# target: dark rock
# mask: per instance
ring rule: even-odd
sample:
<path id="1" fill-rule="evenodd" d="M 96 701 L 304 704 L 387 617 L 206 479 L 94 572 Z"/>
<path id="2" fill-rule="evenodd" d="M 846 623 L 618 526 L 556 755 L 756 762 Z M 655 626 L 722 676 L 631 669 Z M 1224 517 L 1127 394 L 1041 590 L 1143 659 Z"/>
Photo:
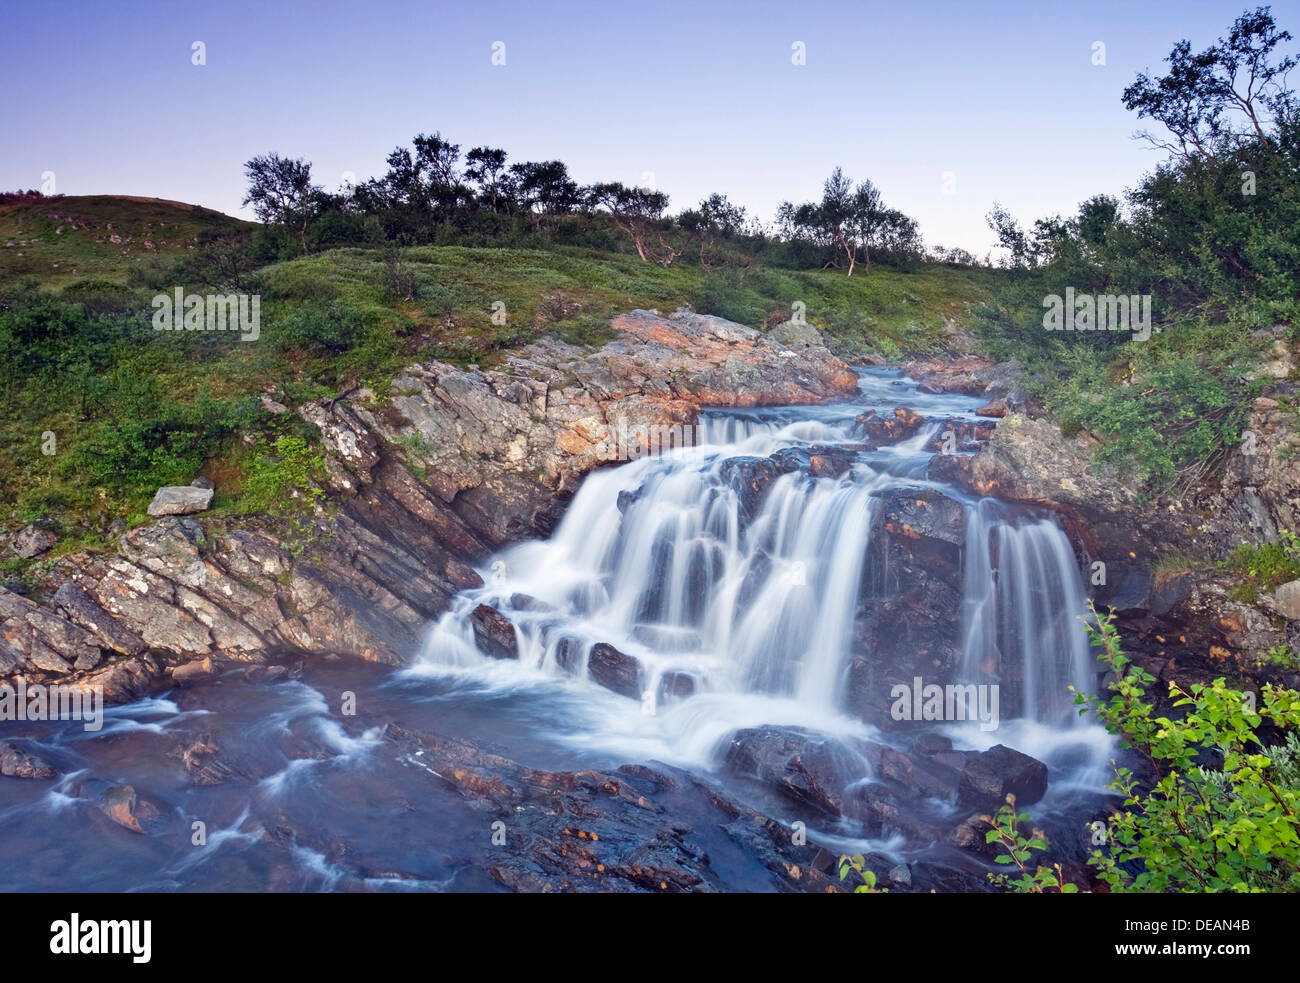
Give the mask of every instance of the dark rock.
<path id="1" fill-rule="evenodd" d="M 723 767 L 728 774 L 762 783 L 799 806 L 812 808 L 821 814 L 838 817 L 843 810 L 844 790 L 849 783 L 861 777 L 867 769 L 861 757 L 834 740 L 800 728 L 762 727 L 741 730 L 734 734 L 726 754 Z"/>
<path id="2" fill-rule="evenodd" d="M 995 812 L 1003 805 L 1008 794 L 1015 795 L 1017 807 L 1030 805 L 1040 800 L 1047 791 L 1048 769 L 1044 763 L 1004 745 L 997 745 L 987 751 L 969 754 L 960 778 L 957 803 L 960 807 Z"/>
<path id="3" fill-rule="evenodd" d="M 588 674 L 592 680 L 616 693 L 637 700 L 641 699 L 641 667 L 637 660 L 606 643 L 598 643 L 592 647 L 588 657 Z"/>
<path id="4" fill-rule="evenodd" d="M 518 641 L 514 625 L 503 615 L 493 607 L 486 605 L 479 605 L 471 614 L 470 619 L 476 643 L 480 651 L 493 658 L 502 659 L 518 659 Z"/>

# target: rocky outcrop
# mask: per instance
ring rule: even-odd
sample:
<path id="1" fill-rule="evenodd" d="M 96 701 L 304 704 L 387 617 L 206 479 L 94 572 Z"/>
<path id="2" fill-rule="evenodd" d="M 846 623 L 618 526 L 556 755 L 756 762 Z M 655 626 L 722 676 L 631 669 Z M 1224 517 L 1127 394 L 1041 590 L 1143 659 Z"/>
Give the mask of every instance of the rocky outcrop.
<path id="1" fill-rule="evenodd" d="M 267 519 L 215 523 L 176 514 L 211 504 L 211 481 L 161 489 L 151 509 L 159 521 L 122 534 L 116 555 L 78 553 L 60 558 L 48 575 L 46 589 L 29 598 L 0 586 L 0 676 L 104 686 L 107 700 L 133 698 L 170 675 L 174 682 L 192 681 L 231 665 L 272 663 L 296 653 L 337 654 L 400 665 L 418 651 L 423 626 L 446 610 L 458 590 L 483 584 L 471 565 L 518 538 L 548 534 L 586 471 L 619 460 L 628 447 L 614 436 L 690 426 L 704 406 L 746 407 L 812 403 L 850 396 L 857 391 L 857 374 L 822 347 L 790 349 L 745 326 L 683 310 L 669 317 L 638 310 L 614 319 L 617 338 L 601 348 L 578 348 L 548 337 L 512 356 L 501 369 L 467 371 L 436 362 L 410 366 L 392 383 L 390 398 L 381 401 L 365 388 L 298 407 L 299 416 L 318 428 L 329 493 L 294 531 Z M 599 651 L 589 671 L 616 691 L 633 695 L 635 661 Z M 517 657 L 512 626 L 485 613 L 475 625 L 479 644 L 500 658 Z"/>
<path id="2" fill-rule="evenodd" d="M 612 771 L 555 772 L 532 769 L 459 740 L 388 726 L 385 738 L 434 781 L 449 786 L 498 833 L 493 845 L 468 846 L 468 863 L 486 872 L 497 884 L 518 892 L 681 893 L 736 889 L 733 879 L 743 872 L 758 879 L 749 887 L 794 892 L 840 891 L 832 853 L 791 833 L 791 828 L 729 799 L 716 788 L 688 774 L 629 764 Z M 726 866 L 714 864 L 714 851 L 729 857 Z M 737 846 L 747 857 L 736 866 Z"/>

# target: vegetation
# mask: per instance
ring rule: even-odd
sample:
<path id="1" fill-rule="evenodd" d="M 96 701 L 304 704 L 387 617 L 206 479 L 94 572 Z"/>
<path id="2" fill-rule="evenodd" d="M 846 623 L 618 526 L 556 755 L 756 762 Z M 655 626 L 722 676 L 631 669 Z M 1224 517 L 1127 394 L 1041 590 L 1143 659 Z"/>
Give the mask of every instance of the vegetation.
<path id="1" fill-rule="evenodd" d="M 1128 193 L 1124 202 L 1101 195 L 1085 201 L 1074 216 L 1038 219 L 1027 232 L 998 205 L 988 219 L 1010 259 L 1012 277 L 998 304 L 980 311 L 980 331 L 991 353 L 1019 359 L 1033 379 L 1033 393 L 1061 419 L 1067 436 L 1084 430 L 1101 441 L 1098 459 L 1133 462 L 1154 489 L 1192 482 L 1241 441 L 1251 402 L 1265 382 L 1256 376 L 1261 357 L 1279 338 L 1297 339 L 1297 273 L 1300 257 L 1300 105 L 1284 80 L 1297 59 L 1279 50 L 1292 36 L 1278 29 L 1266 7 L 1240 16 L 1226 38 L 1195 56 L 1185 40 L 1174 46 L 1163 78 L 1139 77 L 1124 93 L 1125 106 L 1165 127 L 1166 135 L 1149 137 L 1172 155 Z M 1098 296 L 1150 297 L 1154 332 L 1143 341 L 1128 331 L 1095 330 L 1045 331 L 1047 297 L 1066 297 L 1071 290 L 1082 311 Z"/>
<path id="2" fill-rule="evenodd" d="M 1300 891 L 1300 693 L 1266 684 L 1260 693 L 1231 689 L 1221 677 L 1208 684 L 1170 685 L 1170 693 L 1183 715 L 1178 719 L 1155 715 L 1146 691 L 1156 679 L 1123 654 L 1111 614 L 1088 626 L 1103 662 L 1115 675 L 1109 699 L 1076 694 L 1076 704 L 1093 709 L 1106 727 L 1145 759 L 1155 783 L 1144 787 L 1129 768 L 1118 768 L 1112 787 L 1123 796 L 1123 806 L 1107 822 L 1104 846 L 1095 851 L 1090 861 L 1112 891 L 1238 891 Z"/>
<path id="3" fill-rule="evenodd" d="M 1020 827 L 1033 821 L 1029 813 L 1016 813 L 1014 795 L 1008 794 L 1005 802 L 996 815 L 983 817 L 990 827 L 985 840 L 989 844 L 995 843 L 1005 851 L 994 858 L 995 863 L 1016 866 L 1021 874 L 1017 877 L 1002 873 L 991 873 L 987 876 L 993 884 L 1013 893 L 1078 893 L 1078 885 L 1067 881 L 1060 863 L 1049 866 L 1037 865 L 1032 872 L 1028 867 L 1034 851 L 1044 851 L 1049 847 L 1042 830 L 1032 829 L 1027 837 Z"/>

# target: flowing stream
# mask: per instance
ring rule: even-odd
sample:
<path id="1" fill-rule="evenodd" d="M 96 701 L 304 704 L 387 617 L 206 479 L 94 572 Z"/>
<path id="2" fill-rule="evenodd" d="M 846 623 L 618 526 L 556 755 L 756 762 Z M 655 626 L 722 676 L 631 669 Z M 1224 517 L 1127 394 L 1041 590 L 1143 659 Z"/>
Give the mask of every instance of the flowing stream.
<path id="1" fill-rule="evenodd" d="M 551 539 L 517 544 L 483 564 L 484 587 L 464 592 L 429 630 L 422 650 L 403 671 L 339 661 L 311 661 L 299 678 L 257 682 L 234 676 L 110 710 L 102 731 L 86 733 L 78 724 L 0 723 L 0 739 L 16 739 L 57 765 L 63 774 L 53 781 L 0 781 L 0 890 L 482 890 L 495 885 L 464 864 L 464 838 L 480 835 L 476 819 L 452 790 L 412 782 L 409 767 L 384 752 L 384 724 L 464 738 L 534 767 L 560 770 L 659 761 L 725 781 L 718 769 L 730 737 L 743 727 L 799 727 L 844 738 L 892 740 L 851 708 L 849 675 L 862 641 L 854 635 L 885 497 L 901 489 L 938 490 L 965 510 L 957 631 L 959 679 L 935 681 L 990 685 L 1014 676 L 1017 699 L 1004 700 L 996 729 L 950 720 L 931 726 L 965 749 L 1007 744 L 1048 762 L 1052 796 L 1103 785 L 1112 744 L 1100 728 L 1075 713 L 1068 687 L 1096 691 L 1096 669 L 1082 625 L 1085 593 L 1073 548 L 1051 518 L 991 499 L 977 500 L 924 477 L 942 422 L 930 422 L 911 438 L 865 451 L 849 431 L 859 412 L 908 406 L 932 421 L 974 421 L 975 397 L 921 394 L 912 382 L 886 370 L 863 370 L 858 400 L 838 405 L 704 414 L 698 444 L 588 475 Z M 775 476 L 762 496 L 745 494 L 737 475 L 773 454 L 834 445 L 852 447 L 850 467 L 837 477 L 816 477 L 804 466 Z M 149 837 L 124 832 L 94 805 L 107 786 L 130 784 L 162 810 Z M 496 609 L 517 628 L 518 660 L 490 658 L 476 644 L 471 614 L 483 604 Z M 616 694 L 588 677 L 588 661 L 601 643 L 636 661 L 632 692 Z M 180 754 L 200 736 L 210 736 L 231 772 L 214 785 L 196 785 L 182 766 Z M 338 714 L 344 693 L 356 694 L 357 715 Z M 736 887 L 762 889 L 764 881 L 737 873 Z M 193 823 L 203 822 L 207 843 L 194 847 Z M 889 692 L 868 694 L 888 708 Z"/>

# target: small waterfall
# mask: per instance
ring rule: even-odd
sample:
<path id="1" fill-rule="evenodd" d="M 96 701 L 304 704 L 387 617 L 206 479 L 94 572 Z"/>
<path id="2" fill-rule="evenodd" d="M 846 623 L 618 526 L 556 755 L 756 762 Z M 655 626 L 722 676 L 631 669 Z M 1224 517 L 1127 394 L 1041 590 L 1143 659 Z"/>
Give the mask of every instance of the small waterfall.
<path id="1" fill-rule="evenodd" d="M 586 677 L 593 647 L 604 642 L 640 663 L 638 686 L 659 722 L 640 720 L 644 707 L 624 700 L 616 728 L 677 727 L 667 743 L 699 749 L 704 731 L 716 736 L 759 722 L 831 726 L 845 718 L 847 670 L 853 658 L 863 587 L 882 494 L 904 487 L 937 486 L 925 478 L 929 444 L 942 426 L 934 423 L 895 445 L 855 453 L 853 465 L 840 477 L 818 477 L 799 469 L 774 476 L 767 458 L 778 451 L 814 444 L 857 445 L 850 428 L 861 406 L 705 414 L 700 422 L 698 443 L 588 475 L 550 540 L 527 542 L 503 551 L 484 568 L 485 587 L 463 592 L 427 635 L 420 672 L 472 667 L 495 678 L 560 680 Z M 1061 728 L 1075 719 L 1067 686 L 1089 687 L 1090 647 L 1076 616 L 1084 611 L 1083 589 L 1068 540 L 1049 518 L 1033 519 L 993 500 L 967 501 L 955 488 L 940 489 L 966 506 L 967 522 L 963 567 L 961 683 L 996 682 L 1007 696 L 1002 713 Z M 516 627 L 520 662 L 497 663 L 477 649 L 470 615 L 481 605 L 493 606 Z M 738 491 L 765 468 L 767 487 L 759 494 Z M 685 676 L 689 699 L 673 698 Z"/>
<path id="2" fill-rule="evenodd" d="M 985 498 L 968 512 L 963 610 L 963 673 L 965 680 L 983 682 L 1009 679 L 1020 696 L 1017 715 L 1056 727 L 1067 726 L 1078 719 L 1068 686 L 1087 692 L 1095 689 L 1092 674 L 1094 663 L 1087 636 L 1078 620 L 1085 612 L 1086 597 L 1076 558 L 1064 533 L 1048 518 L 1031 519 L 1012 514 L 1003 503 Z"/>

